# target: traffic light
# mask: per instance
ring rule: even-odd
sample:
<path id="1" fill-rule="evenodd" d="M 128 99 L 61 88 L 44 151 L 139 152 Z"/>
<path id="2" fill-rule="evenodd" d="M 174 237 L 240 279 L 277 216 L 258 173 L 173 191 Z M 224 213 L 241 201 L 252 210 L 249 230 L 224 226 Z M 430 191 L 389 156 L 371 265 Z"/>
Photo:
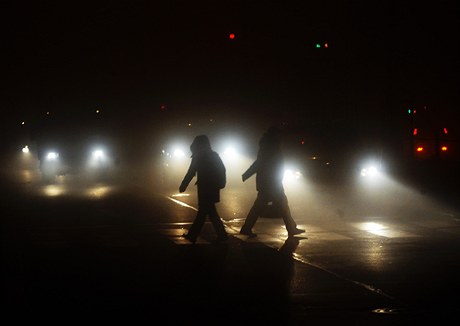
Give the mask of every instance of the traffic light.
<path id="1" fill-rule="evenodd" d="M 232 40 L 234 40 L 236 36 L 234 33 L 230 33 L 229 35 L 229 39 Z"/>
<path id="2" fill-rule="evenodd" d="M 315 46 L 315 48 L 319 49 L 322 48 L 329 48 L 329 44 L 327 43 L 322 44 L 320 43 L 316 43 Z"/>

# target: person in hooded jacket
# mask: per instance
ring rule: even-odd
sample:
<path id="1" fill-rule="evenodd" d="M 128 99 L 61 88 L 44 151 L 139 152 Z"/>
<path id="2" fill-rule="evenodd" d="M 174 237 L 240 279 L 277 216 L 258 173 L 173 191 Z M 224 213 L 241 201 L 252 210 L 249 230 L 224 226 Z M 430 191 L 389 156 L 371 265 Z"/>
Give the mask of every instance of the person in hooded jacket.
<path id="1" fill-rule="evenodd" d="M 292 217 L 283 185 L 284 170 L 283 165 L 283 157 L 281 149 L 281 133 L 279 129 L 275 127 L 270 127 L 261 138 L 259 142 L 259 149 L 256 160 L 242 175 L 243 182 L 256 173 L 256 189 L 258 193 L 255 201 L 246 218 L 245 222 L 239 233 L 251 237 L 257 236 L 252 230 L 258 218 L 263 215 L 267 208 L 270 207 L 277 209 L 277 213 L 283 218 L 289 237 L 305 232 L 305 230 L 297 228 L 297 224 Z"/>
<path id="2" fill-rule="evenodd" d="M 225 187 L 226 180 L 225 177 L 225 167 L 218 153 L 212 150 L 209 139 L 206 135 L 196 136 L 190 147 L 192 153 L 190 165 L 180 185 L 179 190 L 181 193 L 185 191 L 192 179 L 196 176 L 197 180 L 196 182 L 198 194 L 198 210 L 194 221 L 187 234 L 182 235 L 191 242 L 195 243 L 200 233 L 206 218 L 208 215 L 217 234 L 217 241 L 224 241 L 228 239 L 228 235 L 217 211 L 215 204 L 220 202 L 220 190 Z"/>

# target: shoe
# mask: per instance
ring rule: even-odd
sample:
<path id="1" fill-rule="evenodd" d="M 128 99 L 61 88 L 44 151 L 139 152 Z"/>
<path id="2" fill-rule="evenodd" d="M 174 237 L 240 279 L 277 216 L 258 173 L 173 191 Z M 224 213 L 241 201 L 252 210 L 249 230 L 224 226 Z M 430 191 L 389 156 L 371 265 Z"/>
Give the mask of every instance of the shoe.
<path id="1" fill-rule="evenodd" d="M 242 230 L 241 229 L 240 234 L 248 236 L 250 238 L 258 237 L 257 236 L 257 234 L 256 234 L 251 231 L 246 231 Z"/>
<path id="2" fill-rule="evenodd" d="M 194 244 L 196 243 L 196 238 L 192 238 L 189 234 L 185 234 L 185 233 L 181 236 L 183 237 L 189 241 Z"/>
<path id="3" fill-rule="evenodd" d="M 298 234 L 304 233 L 306 231 L 303 229 L 296 228 L 290 231 L 288 231 L 288 236 L 290 237 L 294 236 Z"/>

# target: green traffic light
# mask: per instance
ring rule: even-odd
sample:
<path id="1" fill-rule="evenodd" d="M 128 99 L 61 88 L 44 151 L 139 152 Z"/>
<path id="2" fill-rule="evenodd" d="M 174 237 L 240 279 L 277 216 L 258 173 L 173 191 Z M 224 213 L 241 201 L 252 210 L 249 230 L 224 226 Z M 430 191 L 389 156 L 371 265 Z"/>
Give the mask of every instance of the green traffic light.
<path id="1" fill-rule="evenodd" d="M 316 48 L 321 48 L 321 46 L 318 42 L 316 45 Z"/>

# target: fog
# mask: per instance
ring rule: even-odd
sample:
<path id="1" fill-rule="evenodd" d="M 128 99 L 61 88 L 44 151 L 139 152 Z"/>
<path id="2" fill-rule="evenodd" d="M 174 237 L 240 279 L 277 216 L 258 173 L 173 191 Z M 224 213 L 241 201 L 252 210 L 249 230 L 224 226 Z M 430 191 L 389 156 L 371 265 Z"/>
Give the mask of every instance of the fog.
<path id="1" fill-rule="evenodd" d="M 132 189 L 143 197 L 159 194 L 176 199 L 193 207 L 197 205 L 196 190 L 193 180 L 183 197 L 178 197 L 178 187 L 191 161 L 189 146 L 195 134 L 199 134 L 203 131 L 187 130 L 184 133 L 162 138 L 152 136 L 156 141 L 148 142 L 146 136 L 126 139 L 114 159 L 101 171 L 95 171 L 87 166 L 83 169 L 73 170 L 47 178 L 43 174 L 34 144 L 29 144 L 29 152 L 23 152 L 21 147 L 17 147 L 15 151 L 3 156 L 1 173 L 10 186 L 15 187 L 35 196 L 50 198 L 81 197 L 93 200 L 100 200 L 122 189 Z M 285 160 L 286 171 L 284 185 L 291 209 L 293 217 L 301 223 L 319 221 L 327 223 L 337 223 L 341 221 L 396 219 L 419 216 L 423 218 L 449 214 L 451 206 L 415 184 L 409 184 L 384 171 L 375 177 L 362 177 L 358 165 L 352 169 L 348 164 L 341 165 L 336 162 L 318 162 L 314 160 L 302 161 L 301 157 L 295 158 L 291 155 L 286 155 Z M 210 132 L 211 146 L 221 155 L 227 170 L 227 187 L 222 190 L 220 208 L 223 220 L 244 219 L 256 196 L 255 176 L 243 183 L 240 176 L 250 165 L 256 157 L 258 137 L 246 138 L 248 134 L 225 132 L 221 134 Z"/>

